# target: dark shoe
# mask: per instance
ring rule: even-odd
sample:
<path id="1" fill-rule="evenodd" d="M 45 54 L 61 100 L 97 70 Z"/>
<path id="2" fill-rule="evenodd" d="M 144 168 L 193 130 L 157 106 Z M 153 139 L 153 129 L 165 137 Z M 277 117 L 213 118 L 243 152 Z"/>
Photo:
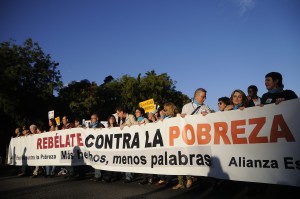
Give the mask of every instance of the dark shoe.
<path id="1" fill-rule="evenodd" d="M 139 181 L 139 184 L 143 185 L 148 183 L 148 180 L 147 179 L 143 179 L 140 183 Z"/>
<path id="2" fill-rule="evenodd" d="M 102 181 L 107 182 L 105 183 L 110 183 L 112 179 L 110 178 L 112 177 L 104 177 Z"/>
<path id="3" fill-rule="evenodd" d="M 68 174 L 63 177 L 69 181 L 71 181 L 76 180 L 75 175 L 70 175 Z"/>
<path id="4" fill-rule="evenodd" d="M 47 178 L 50 176 L 48 175 L 43 176 L 46 178 Z"/>
<path id="5" fill-rule="evenodd" d="M 74 178 L 77 180 L 84 180 L 85 178 L 85 176 L 78 176 Z"/>
<path id="6" fill-rule="evenodd" d="M 39 176 L 35 175 L 32 175 L 31 178 L 37 178 Z"/>
<path id="7" fill-rule="evenodd" d="M 101 177 L 96 178 L 98 177 L 94 177 L 89 180 L 91 180 L 96 182 L 97 181 L 101 181 Z"/>
<path id="8" fill-rule="evenodd" d="M 74 181 L 76 179 L 74 177 L 70 177 L 70 176 L 65 179 L 68 181 Z"/>
<path id="9" fill-rule="evenodd" d="M 120 177 L 116 176 L 118 177 L 113 177 L 111 178 L 111 182 L 114 182 L 122 180 L 122 177 Z"/>
<path id="10" fill-rule="evenodd" d="M 25 173 L 22 173 L 18 174 L 18 177 L 24 177 L 25 175 Z"/>
<path id="11" fill-rule="evenodd" d="M 128 183 L 131 183 L 132 181 L 133 180 L 126 179 L 122 182 L 126 184 Z"/>
<path id="12" fill-rule="evenodd" d="M 50 178 L 54 178 L 56 176 L 54 175 L 50 175 Z"/>

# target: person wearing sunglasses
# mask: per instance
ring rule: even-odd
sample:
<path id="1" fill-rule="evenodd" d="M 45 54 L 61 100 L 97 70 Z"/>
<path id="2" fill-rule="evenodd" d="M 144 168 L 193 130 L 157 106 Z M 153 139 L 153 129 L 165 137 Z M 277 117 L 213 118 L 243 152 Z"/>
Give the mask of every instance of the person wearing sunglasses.
<path id="1" fill-rule="evenodd" d="M 225 111 L 223 110 L 227 107 L 226 106 L 230 104 L 230 99 L 227 97 L 225 96 L 218 99 L 218 107 L 219 111 Z"/>

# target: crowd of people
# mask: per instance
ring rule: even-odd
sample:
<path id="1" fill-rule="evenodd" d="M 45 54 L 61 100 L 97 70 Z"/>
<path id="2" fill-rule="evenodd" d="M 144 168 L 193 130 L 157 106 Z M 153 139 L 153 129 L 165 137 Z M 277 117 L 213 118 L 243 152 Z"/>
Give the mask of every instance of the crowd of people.
<path id="1" fill-rule="evenodd" d="M 187 115 L 193 115 L 200 114 L 204 116 L 211 113 L 211 109 L 205 103 L 207 91 L 203 88 L 199 88 L 195 90 L 194 95 L 190 102 L 184 105 L 180 114 L 174 103 L 170 102 L 165 103 L 153 112 L 146 114 L 143 108 L 136 108 L 133 114 L 129 113 L 124 107 L 118 107 L 115 109 L 116 113 L 115 115 L 110 115 L 107 119 L 107 128 L 118 127 L 122 129 L 126 126 L 139 125 L 155 122 L 178 116 L 184 117 Z M 260 98 L 257 94 L 259 89 L 254 85 L 250 85 L 247 90 L 248 96 L 240 89 L 234 90 L 229 97 L 224 96 L 218 99 L 218 111 L 242 110 L 249 107 L 257 106 L 261 106 L 272 103 L 278 104 L 283 101 L 298 98 L 295 92 L 291 90 L 284 90 L 283 79 L 281 74 L 277 72 L 271 72 L 265 75 L 265 84 L 267 91 Z M 87 172 L 92 172 L 94 176 L 90 179 L 94 181 L 99 181 L 103 180 L 107 182 L 123 178 L 123 183 L 128 183 L 133 182 L 137 175 L 141 176 L 140 184 L 146 184 L 167 185 L 175 176 L 147 174 L 137 174 L 129 172 L 122 173 L 118 172 L 104 171 L 87 166 L 69 166 L 65 168 L 52 166 L 41 167 L 37 166 L 31 168 L 25 165 L 21 165 L 21 173 L 17 176 L 28 176 L 28 169 L 33 179 L 42 173 L 46 177 L 54 177 L 58 175 L 63 175 L 68 179 L 81 179 L 85 178 Z M 15 130 L 15 137 L 23 136 L 27 136 L 31 134 L 36 134 L 44 132 L 37 125 L 33 124 L 28 128 L 24 126 Z M 176 176 L 178 184 L 172 187 L 174 189 L 182 189 L 191 187 L 195 178 L 194 176 Z M 66 115 L 62 117 L 62 125 L 60 129 L 79 128 L 84 128 L 86 124 L 81 124 L 81 120 L 76 118 L 73 124 Z M 91 115 L 91 122 L 87 128 L 106 128 L 99 120 L 99 116 L 95 113 Z M 59 129 L 54 119 L 49 119 L 49 128 L 45 131 L 56 131 Z"/>

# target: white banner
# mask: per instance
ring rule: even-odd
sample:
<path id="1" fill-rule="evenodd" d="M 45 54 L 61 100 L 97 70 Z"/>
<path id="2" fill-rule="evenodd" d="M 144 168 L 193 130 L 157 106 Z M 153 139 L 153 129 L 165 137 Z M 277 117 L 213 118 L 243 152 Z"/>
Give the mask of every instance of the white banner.
<path id="1" fill-rule="evenodd" d="M 300 115 L 300 99 L 296 99 L 283 102 L 278 105 L 272 104 L 261 107 L 255 107 L 232 111 L 212 113 L 205 116 L 199 115 L 166 119 L 162 122 L 126 127 L 122 130 L 120 128 L 88 129 L 77 128 L 26 136 L 11 139 L 8 156 L 10 165 L 82 165 L 86 164 L 98 169 L 115 171 L 174 175 L 209 176 L 223 179 L 300 186 L 300 125 L 299 121 Z"/>

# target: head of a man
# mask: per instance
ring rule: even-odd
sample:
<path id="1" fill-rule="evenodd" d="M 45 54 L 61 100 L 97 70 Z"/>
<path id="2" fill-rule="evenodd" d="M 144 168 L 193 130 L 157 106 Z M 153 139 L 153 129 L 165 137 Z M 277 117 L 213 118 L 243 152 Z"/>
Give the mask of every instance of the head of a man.
<path id="1" fill-rule="evenodd" d="M 258 88 L 254 85 L 250 85 L 247 90 L 248 94 L 248 96 L 252 98 L 257 96 Z"/>
<path id="2" fill-rule="evenodd" d="M 37 126 L 35 124 L 31 124 L 33 125 L 30 125 L 29 130 L 30 128 L 30 132 L 33 134 L 36 134 L 37 132 Z"/>
<path id="3" fill-rule="evenodd" d="M 119 118 L 126 118 L 127 114 L 127 113 L 124 107 L 117 107 L 116 109 L 116 113 Z"/>
<path id="4" fill-rule="evenodd" d="M 94 124 L 98 122 L 98 115 L 95 113 L 91 115 L 91 123 L 92 123 Z"/>
<path id="5" fill-rule="evenodd" d="M 269 90 L 280 88 L 283 88 L 284 86 L 282 82 L 282 75 L 280 73 L 276 72 L 271 72 L 265 75 L 265 85 L 268 91 Z"/>
<path id="6" fill-rule="evenodd" d="M 198 88 L 195 92 L 194 95 L 194 99 L 198 104 L 202 105 L 206 99 L 206 95 L 207 91 L 206 90 L 202 88 Z"/>
<path id="7" fill-rule="evenodd" d="M 69 122 L 69 120 L 67 116 L 63 116 L 62 119 L 62 121 L 63 125 L 67 125 Z"/>

